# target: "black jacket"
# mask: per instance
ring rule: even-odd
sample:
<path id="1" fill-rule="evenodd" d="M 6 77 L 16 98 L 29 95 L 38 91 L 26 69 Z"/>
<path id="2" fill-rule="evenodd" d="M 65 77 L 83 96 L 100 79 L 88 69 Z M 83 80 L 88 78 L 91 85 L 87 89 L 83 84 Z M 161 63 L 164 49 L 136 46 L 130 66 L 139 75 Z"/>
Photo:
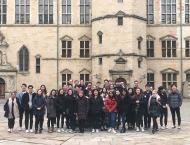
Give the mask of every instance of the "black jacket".
<path id="1" fill-rule="evenodd" d="M 77 106 L 76 97 L 75 99 L 74 95 L 68 95 L 66 96 L 66 100 L 65 104 L 66 102 L 65 108 L 66 106 L 65 110 L 66 109 L 65 113 L 68 114 L 72 114 L 77 112 Z"/>
<path id="2" fill-rule="evenodd" d="M 124 97 L 120 96 L 120 98 L 119 96 L 117 102 L 118 106 L 117 109 L 118 107 L 118 112 L 121 113 L 127 113 L 128 109 L 129 110 L 130 105 L 129 102 L 130 104 L 128 97 L 126 96 L 122 96 Z"/>
<path id="3" fill-rule="evenodd" d="M 91 97 L 89 101 L 90 109 L 90 113 L 94 114 L 99 113 L 101 113 L 103 110 L 103 106 L 104 106 L 102 97 L 100 96 L 99 95 L 96 99 L 93 95 L 93 97 Z"/>
<path id="4" fill-rule="evenodd" d="M 78 97 L 77 102 L 77 111 L 78 119 L 86 119 L 87 117 L 87 116 L 89 109 L 89 103 L 87 98 L 83 96 L 84 97 Z"/>
<path id="5" fill-rule="evenodd" d="M 4 117 L 8 118 L 9 114 L 10 110 L 9 112 L 9 107 L 8 102 L 9 104 L 9 99 L 8 99 L 5 104 L 4 106 L 4 110 L 5 112 Z M 13 105 L 12 108 L 12 112 L 11 110 L 13 118 L 15 118 L 14 111 L 14 103 L 11 105 Z M 19 104 L 19 100 L 20 99 L 16 98 L 15 97 L 17 104 Z"/>
<path id="6" fill-rule="evenodd" d="M 56 102 L 57 113 L 62 113 L 66 111 L 66 96 L 64 95 L 59 95 L 58 97 L 57 95 Z"/>
<path id="7" fill-rule="evenodd" d="M 167 94 L 165 93 L 160 93 L 158 94 L 160 97 L 160 102 L 162 107 L 165 106 L 166 106 L 167 102 Z"/>
<path id="8" fill-rule="evenodd" d="M 22 98 L 21 104 L 24 110 L 25 111 L 29 111 L 30 107 L 29 109 L 29 93 L 28 92 L 24 94 Z M 32 103 L 36 95 L 36 93 L 32 93 Z"/>

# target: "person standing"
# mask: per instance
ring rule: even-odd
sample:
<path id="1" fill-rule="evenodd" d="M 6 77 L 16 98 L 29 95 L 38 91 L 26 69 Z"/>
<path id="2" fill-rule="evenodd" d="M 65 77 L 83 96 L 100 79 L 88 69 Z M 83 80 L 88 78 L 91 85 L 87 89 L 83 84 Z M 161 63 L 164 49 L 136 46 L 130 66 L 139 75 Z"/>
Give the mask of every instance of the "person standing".
<path id="1" fill-rule="evenodd" d="M 168 114 L 167 100 L 167 96 L 166 91 L 164 88 L 165 87 L 160 86 L 158 89 L 158 94 L 160 97 L 160 104 L 161 102 L 160 110 L 161 110 L 160 114 L 161 112 L 160 117 L 160 121 L 161 129 L 167 129 Z M 163 124 L 163 120 L 164 118 L 164 122 Z"/>
<path id="2" fill-rule="evenodd" d="M 33 106 L 35 118 L 35 134 L 37 134 L 39 129 L 39 133 L 43 133 L 42 132 L 43 128 L 44 117 L 45 113 L 45 108 L 46 102 L 44 97 L 42 93 L 42 90 L 39 89 L 37 92 L 37 93 L 33 101 Z"/>
<path id="3" fill-rule="evenodd" d="M 68 89 L 68 93 L 66 97 L 66 115 L 67 125 L 67 129 L 70 129 L 71 127 L 71 130 L 69 130 L 69 133 L 73 133 L 75 131 L 76 125 L 76 117 L 77 105 L 76 98 L 74 96 L 72 89 L 70 89 L 72 88 Z"/>
<path id="4" fill-rule="evenodd" d="M 27 93 L 27 86 L 24 82 L 21 86 L 22 91 L 16 94 L 17 99 L 18 97 L 19 103 L 18 101 L 19 111 L 19 128 L 20 126 L 19 131 L 23 130 L 22 129 L 22 125 L 24 110 L 22 104 L 22 99 L 24 94 Z"/>
<path id="5" fill-rule="evenodd" d="M 47 114 L 48 122 L 47 120 L 48 132 L 50 133 L 54 132 L 54 125 L 56 117 L 56 91 L 54 88 L 52 91 L 51 89 L 50 95 L 51 96 L 47 97 L 46 105 L 47 109 Z"/>
<path id="6" fill-rule="evenodd" d="M 117 103 L 116 98 L 115 98 L 113 93 L 111 90 L 108 95 L 108 98 L 106 99 L 105 106 L 107 112 L 108 122 L 108 128 L 109 126 L 108 132 L 111 132 L 116 133 L 115 129 L 116 123 Z"/>
<path id="7" fill-rule="evenodd" d="M 88 99 L 84 96 L 84 92 L 82 91 L 80 91 L 78 95 L 77 102 L 77 114 L 78 118 L 79 128 L 80 133 L 84 133 L 85 125 L 89 109 L 89 104 Z"/>
<path id="8" fill-rule="evenodd" d="M 140 130 L 141 127 L 141 131 L 144 132 L 143 123 L 144 107 L 145 101 L 144 103 L 143 95 L 140 88 L 136 88 L 135 95 L 135 108 L 136 124 L 137 127 L 136 130 L 138 133 Z"/>
<path id="9" fill-rule="evenodd" d="M 152 131 L 153 135 L 157 130 L 158 132 L 158 127 L 157 118 L 160 117 L 160 97 L 157 93 L 156 90 L 153 90 L 152 94 L 149 99 L 148 104 L 148 111 L 149 113 L 152 118 L 153 122 L 153 127 Z"/>
<path id="10" fill-rule="evenodd" d="M 34 98 L 36 95 L 37 94 L 33 92 L 33 87 L 34 86 L 30 85 L 28 87 L 28 92 L 24 93 L 23 97 L 22 98 L 22 104 L 25 114 L 25 125 L 26 133 L 33 132 L 32 128 L 33 126 L 33 102 Z M 30 125 L 29 127 L 29 123 L 30 121 Z"/>
<path id="11" fill-rule="evenodd" d="M 64 132 L 64 122 L 65 114 L 66 98 L 66 94 L 63 89 L 60 89 L 58 93 L 58 96 L 56 98 L 56 103 L 57 107 L 56 108 L 57 124 L 57 132 L 61 133 L 59 132 L 63 131 L 61 132 Z M 61 131 L 60 129 L 60 119 L 61 121 Z"/>
<path id="12" fill-rule="evenodd" d="M 5 112 L 4 117 L 8 118 L 8 132 L 11 133 L 12 133 L 14 127 L 15 121 L 15 117 L 16 119 L 19 115 L 18 105 L 19 101 L 17 97 L 16 99 L 16 91 L 11 93 L 11 97 L 7 100 L 5 105 L 4 106 L 4 110 Z"/>
<path id="13" fill-rule="evenodd" d="M 169 105 L 172 116 L 173 126 L 172 128 L 176 128 L 176 123 L 175 116 L 177 113 L 178 125 L 178 129 L 182 128 L 181 127 L 181 121 L 180 108 L 182 104 L 182 97 L 178 90 L 177 91 L 177 86 L 174 84 L 172 84 L 171 87 L 171 91 L 168 96 L 168 105 Z"/>
<path id="14" fill-rule="evenodd" d="M 101 114 L 103 110 L 103 106 L 104 106 L 102 97 L 99 94 L 98 90 L 96 89 L 93 90 L 93 95 L 90 99 L 89 101 L 90 111 L 92 122 L 92 133 L 96 132 L 97 133 L 98 133 L 101 127 Z"/>

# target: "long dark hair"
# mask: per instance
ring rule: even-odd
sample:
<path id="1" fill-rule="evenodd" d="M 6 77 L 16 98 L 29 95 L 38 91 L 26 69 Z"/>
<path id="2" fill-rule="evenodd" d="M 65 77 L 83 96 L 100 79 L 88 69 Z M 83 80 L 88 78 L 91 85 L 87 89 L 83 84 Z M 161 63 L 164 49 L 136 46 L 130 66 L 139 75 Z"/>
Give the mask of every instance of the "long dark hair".
<path id="1" fill-rule="evenodd" d="M 40 89 L 42 92 L 43 93 L 47 94 L 47 89 L 45 85 L 43 83 L 40 87 Z M 45 88 L 43 92 L 41 88 L 44 87 Z"/>

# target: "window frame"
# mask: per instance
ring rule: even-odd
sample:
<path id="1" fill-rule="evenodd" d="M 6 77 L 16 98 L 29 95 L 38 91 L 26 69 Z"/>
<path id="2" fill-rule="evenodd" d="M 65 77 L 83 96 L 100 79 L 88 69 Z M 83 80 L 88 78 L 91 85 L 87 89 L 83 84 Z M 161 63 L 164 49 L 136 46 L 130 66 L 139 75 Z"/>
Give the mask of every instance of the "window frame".
<path id="1" fill-rule="evenodd" d="M 1 0 L 0 5 L 0 10 L 1 8 L 0 13 L 0 24 L 6 24 L 7 22 L 7 0 L 3 0 L 5 1 Z M 4 2 L 5 2 L 5 3 L 4 4 Z M 5 10 L 5 11 L 4 12 L 4 10 Z"/>
<path id="2" fill-rule="evenodd" d="M 62 86 L 67 85 L 68 85 L 70 80 L 71 80 L 72 76 L 72 74 L 70 73 L 62 73 Z M 65 75 L 65 80 L 63 80 L 63 75 Z"/>
<path id="3" fill-rule="evenodd" d="M 66 0 L 62 0 L 62 24 L 71 24 L 72 22 L 72 0 Z M 65 8 L 65 13 L 64 10 L 64 6 Z M 70 13 L 69 10 L 69 6 L 70 8 Z M 65 5 L 63 2 L 65 1 Z M 65 22 L 63 21 L 66 20 Z"/>
<path id="4" fill-rule="evenodd" d="M 89 58 L 90 56 L 90 41 L 86 40 L 82 40 L 80 41 L 80 58 Z M 83 43 L 84 48 L 83 46 L 83 49 L 81 46 L 82 45 L 81 43 Z M 88 43 L 88 47 L 86 47 L 86 43 Z M 82 56 L 82 54 L 83 54 L 83 55 Z"/>
<path id="5" fill-rule="evenodd" d="M 72 56 L 72 41 L 70 40 L 62 40 L 62 55 L 63 58 L 71 58 Z M 65 48 L 63 45 L 64 41 L 65 43 Z M 63 55 L 64 54 L 63 51 L 65 51 L 65 55 Z M 70 46 L 70 47 L 67 46 L 71 45 Z M 69 45 L 69 43 L 70 43 L 70 44 Z"/>
<path id="6" fill-rule="evenodd" d="M 190 57 L 190 39 L 186 39 L 188 40 L 185 40 L 185 57 Z M 188 41 L 188 45 L 187 47 L 187 43 Z"/>
<path id="7" fill-rule="evenodd" d="M 162 74 L 162 86 L 167 89 L 169 87 L 170 87 L 171 84 L 176 84 L 177 86 L 177 73 L 173 72 L 165 72 L 163 73 Z M 166 79 L 164 81 L 163 77 L 164 79 L 164 74 Z M 174 79 L 174 74 L 176 78 L 176 80 L 174 80 Z M 167 79 L 170 78 L 171 78 L 171 80 Z M 171 77 L 169 77 L 170 74 Z"/>
<path id="8" fill-rule="evenodd" d="M 147 24 L 154 24 L 154 0 L 147 0 Z M 152 12 L 148 11 L 150 10 L 150 7 L 152 7 Z M 149 16 L 152 16 L 152 19 L 149 18 Z M 152 4 L 149 2 L 152 1 Z"/>
<path id="9" fill-rule="evenodd" d="M 152 86 L 154 89 L 155 85 L 155 74 L 152 72 L 148 72 L 147 75 L 147 84 L 153 85 Z M 152 76 L 151 77 L 151 75 L 152 75 Z M 154 79 L 151 79 L 152 78 Z"/>
<path id="10" fill-rule="evenodd" d="M 24 46 L 19 50 L 19 72 L 28 72 L 29 70 L 29 53 L 28 49 Z"/>
<path id="11" fill-rule="evenodd" d="M 161 41 L 162 53 L 162 57 L 165 58 L 176 58 L 177 56 L 177 40 L 171 39 L 165 39 Z M 167 43 L 170 42 L 170 44 L 171 48 L 168 48 L 169 44 Z M 174 46 L 173 43 L 174 41 L 175 43 L 175 47 L 172 46 Z M 165 46 L 163 45 L 165 42 Z M 170 54 L 169 52 L 170 50 Z"/>
<path id="12" fill-rule="evenodd" d="M 80 24 L 86 25 L 84 24 L 90 24 L 90 1 L 88 0 L 80 0 Z"/>

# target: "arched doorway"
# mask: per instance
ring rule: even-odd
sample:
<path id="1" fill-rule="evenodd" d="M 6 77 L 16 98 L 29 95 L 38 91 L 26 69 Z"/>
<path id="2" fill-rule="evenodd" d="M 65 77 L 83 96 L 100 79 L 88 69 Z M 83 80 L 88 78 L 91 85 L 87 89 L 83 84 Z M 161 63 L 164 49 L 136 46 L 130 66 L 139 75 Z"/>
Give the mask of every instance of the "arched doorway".
<path id="1" fill-rule="evenodd" d="M 1 100 L 3 98 L 5 98 L 5 83 L 4 79 L 0 78 L 0 96 Z"/>
<path id="2" fill-rule="evenodd" d="M 116 85 L 118 83 L 124 82 L 122 83 L 127 84 L 127 81 L 123 78 L 117 78 L 115 81 Z"/>

